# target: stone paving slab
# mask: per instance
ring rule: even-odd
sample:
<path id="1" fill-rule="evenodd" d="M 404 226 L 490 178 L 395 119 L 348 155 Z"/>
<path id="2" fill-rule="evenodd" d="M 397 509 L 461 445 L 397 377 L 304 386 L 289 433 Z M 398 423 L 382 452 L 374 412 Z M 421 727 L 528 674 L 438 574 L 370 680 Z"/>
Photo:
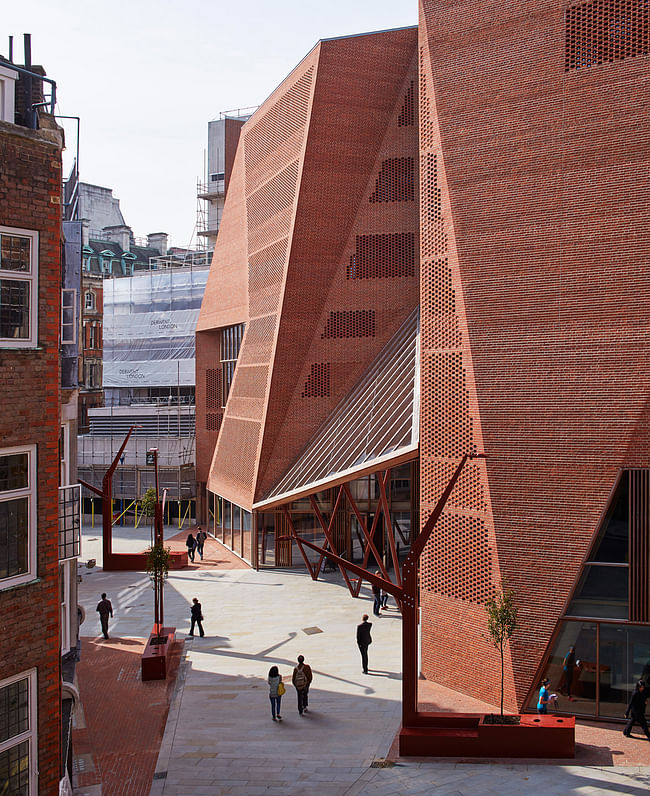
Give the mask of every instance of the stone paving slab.
<path id="1" fill-rule="evenodd" d="M 363 612 L 372 613 L 369 587 L 362 588 L 362 599 L 352 599 L 336 573 L 316 583 L 302 572 L 231 570 L 217 568 L 172 572 L 165 590 L 165 624 L 175 626 L 185 645 L 150 792 L 154 796 L 190 796 L 194 794 L 242 794 L 343 796 L 424 793 L 448 794 L 581 793 L 647 793 L 650 788 L 650 765 L 594 766 L 543 765 L 538 761 L 460 761 L 392 758 L 393 768 L 369 768 L 372 763 L 389 757 L 399 725 L 401 686 L 401 621 L 396 611 L 387 612 L 374 622 L 369 677 L 362 674 L 354 632 Z M 85 572 L 80 594 L 91 623 L 98 625 L 94 610 L 100 591 L 106 591 L 115 606 L 112 635 L 145 637 L 151 628 L 152 594 L 148 577 L 135 573 L 105 573 L 98 568 Z M 315 670 L 308 715 L 297 714 L 295 692 L 289 682 L 282 703 L 283 722 L 272 722 L 266 680 L 269 667 L 276 664 L 287 682 L 300 652 Z M 622 738 L 616 725 L 600 732 L 597 725 L 588 731 L 591 745 L 608 750 L 608 761 L 624 760 L 650 762 L 634 743 Z M 447 710 L 450 701 L 461 700 L 455 709 L 472 711 L 471 700 L 426 683 L 422 689 L 427 701 Z M 206 638 L 184 638 L 183 631 L 189 628 L 189 606 L 194 595 L 203 603 Z M 315 626 L 323 632 L 304 633 Z"/>

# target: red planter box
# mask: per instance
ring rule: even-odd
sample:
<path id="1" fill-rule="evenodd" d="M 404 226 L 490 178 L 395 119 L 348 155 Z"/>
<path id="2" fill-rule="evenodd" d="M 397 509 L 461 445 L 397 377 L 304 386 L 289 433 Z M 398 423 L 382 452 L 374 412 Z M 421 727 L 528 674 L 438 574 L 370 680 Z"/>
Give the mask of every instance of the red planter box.
<path id="1" fill-rule="evenodd" d="M 485 724 L 485 714 L 420 714 L 418 726 L 401 729 L 399 737 L 399 756 L 453 757 L 532 758 L 573 758 L 575 754 L 575 718 L 571 716 L 537 715 L 521 715 L 519 724 Z"/>
<path id="2" fill-rule="evenodd" d="M 173 644 L 175 640 L 175 628 L 168 627 L 160 628 L 155 625 L 149 638 L 141 659 L 141 677 L 142 681 L 166 679 L 168 658 Z"/>

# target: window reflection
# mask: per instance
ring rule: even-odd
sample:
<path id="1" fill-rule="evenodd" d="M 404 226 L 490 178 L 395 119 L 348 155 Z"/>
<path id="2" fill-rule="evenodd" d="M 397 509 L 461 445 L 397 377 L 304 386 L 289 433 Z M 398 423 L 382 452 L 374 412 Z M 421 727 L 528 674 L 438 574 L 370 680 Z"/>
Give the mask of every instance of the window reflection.
<path id="1" fill-rule="evenodd" d="M 567 612 L 569 615 L 586 617 L 627 619 L 628 614 L 628 568 L 624 566 L 619 567 L 592 565 L 587 565 L 584 569 L 576 592 Z"/>
<path id="2" fill-rule="evenodd" d="M 564 621 L 543 674 L 551 680 L 551 691 L 558 693 L 558 707 L 560 711 L 586 716 L 597 716 L 621 718 L 629 701 L 635 682 L 646 677 L 650 684 L 650 627 L 646 626 L 600 622 Z M 575 660 L 569 685 L 564 664 L 571 646 L 575 646 Z M 534 689 L 528 707 L 535 711 L 538 689 Z"/>
<path id="3" fill-rule="evenodd" d="M 590 560 L 600 562 L 627 563 L 629 559 L 629 477 L 628 471 L 623 472 L 609 510 L 595 544 Z"/>

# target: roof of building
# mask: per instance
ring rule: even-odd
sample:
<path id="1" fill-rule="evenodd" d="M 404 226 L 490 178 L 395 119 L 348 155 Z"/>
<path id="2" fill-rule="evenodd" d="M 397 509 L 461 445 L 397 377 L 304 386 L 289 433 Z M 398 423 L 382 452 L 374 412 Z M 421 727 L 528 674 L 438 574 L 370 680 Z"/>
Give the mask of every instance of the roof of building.
<path id="1" fill-rule="evenodd" d="M 91 238 L 86 246 L 84 246 L 84 254 L 88 254 L 88 249 L 93 251 L 89 254 L 90 264 L 90 271 L 93 273 L 104 273 L 100 265 L 99 256 L 103 256 L 103 252 L 110 251 L 115 259 L 129 261 L 133 262 L 133 270 L 149 269 L 149 259 L 152 257 L 157 257 L 161 256 L 161 251 L 153 247 L 132 246 L 127 250 L 123 249 L 117 242 L 110 240 L 100 240 Z"/>

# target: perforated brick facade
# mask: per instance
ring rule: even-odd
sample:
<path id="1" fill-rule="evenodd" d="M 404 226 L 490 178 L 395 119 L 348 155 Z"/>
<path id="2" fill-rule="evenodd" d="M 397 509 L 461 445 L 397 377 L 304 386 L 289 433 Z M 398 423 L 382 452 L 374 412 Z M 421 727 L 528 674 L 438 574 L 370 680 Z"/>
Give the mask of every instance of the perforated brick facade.
<path id="1" fill-rule="evenodd" d="M 647 309 L 649 248 L 646 210 L 650 194 L 647 178 L 650 134 L 642 101 L 649 76 L 647 3 L 613 0 L 575 3 L 531 2 L 507 5 L 491 0 L 475 3 L 422 0 L 420 7 L 420 135 L 422 310 L 421 509 L 425 520 L 450 475 L 453 462 L 465 452 L 483 451 L 488 459 L 472 461 L 454 492 L 425 553 L 422 569 L 422 667 L 427 678 L 498 704 L 499 656 L 485 641 L 485 596 L 505 584 L 514 589 L 521 619 L 506 666 L 506 703 L 521 708 L 536 679 L 552 634 L 569 598 L 621 467 L 649 466 L 650 350 Z"/>
<path id="2" fill-rule="evenodd" d="M 201 315 L 198 338 L 233 322 L 247 323 L 233 383 L 220 427 L 207 481 L 210 490 L 248 509 L 277 483 L 324 420 L 348 392 L 417 304 L 419 270 L 417 197 L 416 28 L 320 42 L 244 126 Z M 240 296 L 235 319 L 225 305 L 235 295 Z M 197 370 L 203 366 L 197 347 Z"/>

